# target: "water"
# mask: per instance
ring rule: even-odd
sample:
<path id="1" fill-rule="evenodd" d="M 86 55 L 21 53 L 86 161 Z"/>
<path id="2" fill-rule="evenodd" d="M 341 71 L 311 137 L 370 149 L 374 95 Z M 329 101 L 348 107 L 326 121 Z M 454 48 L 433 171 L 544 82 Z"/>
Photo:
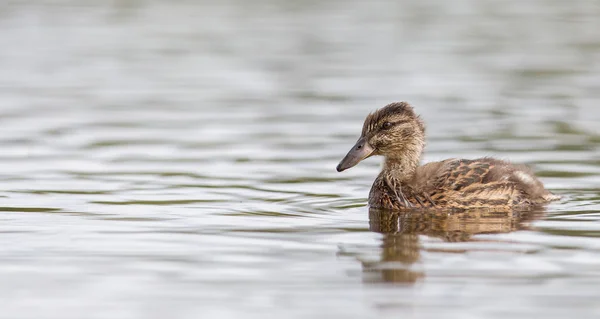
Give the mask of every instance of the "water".
<path id="1" fill-rule="evenodd" d="M 403 1 L 399 2 L 295 1 L 69 1 L 13 1 L 0 5 L 0 221 L 0 318 L 435 318 L 554 318 L 599 316 L 600 274 L 600 133 L 596 125 L 600 119 L 600 6 L 597 1 Z M 379 215 L 366 207 L 366 196 L 379 168 L 379 159 L 369 159 L 347 172 L 337 173 L 334 168 L 358 136 L 366 113 L 397 99 L 411 101 L 428 125 L 427 161 L 455 157 L 493 156 L 531 165 L 550 190 L 564 197 L 541 212 L 505 214 L 474 212 L 467 214 Z"/>

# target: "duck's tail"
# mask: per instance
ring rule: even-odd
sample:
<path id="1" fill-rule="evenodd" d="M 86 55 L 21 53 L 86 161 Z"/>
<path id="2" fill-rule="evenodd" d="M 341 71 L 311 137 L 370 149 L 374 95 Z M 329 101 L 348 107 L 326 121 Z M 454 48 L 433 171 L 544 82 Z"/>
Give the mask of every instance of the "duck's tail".
<path id="1" fill-rule="evenodd" d="M 544 200 L 549 202 L 552 201 L 556 201 L 561 199 L 561 196 L 554 194 L 550 192 L 546 192 L 548 193 L 542 196 Z"/>

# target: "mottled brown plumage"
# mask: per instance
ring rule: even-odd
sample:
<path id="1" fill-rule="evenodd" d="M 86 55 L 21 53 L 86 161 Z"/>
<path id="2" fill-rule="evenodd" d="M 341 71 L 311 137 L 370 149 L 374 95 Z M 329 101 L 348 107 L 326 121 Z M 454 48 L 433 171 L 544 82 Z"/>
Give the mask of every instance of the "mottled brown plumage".
<path id="1" fill-rule="evenodd" d="M 483 158 L 471 160 L 463 159 L 449 159 L 420 166 L 421 157 L 425 144 L 425 127 L 422 121 L 414 112 L 412 107 L 407 102 L 391 103 L 367 116 L 359 140 L 337 167 L 337 171 L 342 171 L 355 165 L 362 160 L 373 155 L 381 155 L 385 157 L 383 169 L 374 182 L 369 195 L 369 203 L 371 207 L 391 209 L 424 208 L 444 208 L 461 209 L 483 207 L 506 209 L 533 207 L 559 198 L 545 189 L 543 185 L 525 165 L 514 165 L 508 162 L 491 158 Z"/>

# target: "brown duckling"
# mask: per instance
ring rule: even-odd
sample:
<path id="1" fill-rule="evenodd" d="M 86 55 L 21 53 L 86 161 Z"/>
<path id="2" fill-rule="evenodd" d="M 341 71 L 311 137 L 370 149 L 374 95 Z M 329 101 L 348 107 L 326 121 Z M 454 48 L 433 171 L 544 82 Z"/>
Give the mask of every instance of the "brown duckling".
<path id="1" fill-rule="evenodd" d="M 367 116 L 364 123 L 361 136 L 353 147 L 337 166 L 339 172 L 354 166 L 364 159 L 378 154 L 385 157 L 383 168 L 373 184 L 369 196 L 369 205 L 374 208 L 395 209 L 420 208 L 443 208 L 452 209 L 485 208 L 506 209 L 534 207 L 559 198 L 545 189 L 543 185 L 534 175 L 530 169 L 523 165 L 514 165 L 508 162 L 491 158 L 469 159 L 451 159 L 419 165 L 425 144 L 425 127 L 423 122 L 414 112 L 413 108 L 406 102 L 396 102 L 388 105 Z"/>

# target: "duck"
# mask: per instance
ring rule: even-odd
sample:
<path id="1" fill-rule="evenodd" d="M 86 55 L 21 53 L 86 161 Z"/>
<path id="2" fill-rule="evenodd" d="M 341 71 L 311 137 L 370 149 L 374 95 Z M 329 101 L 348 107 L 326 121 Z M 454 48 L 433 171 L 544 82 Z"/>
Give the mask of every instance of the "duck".
<path id="1" fill-rule="evenodd" d="M 523 209 L 537 207 L 561 198 L 545 189 L 542 183 L 527 166 L 489 157 L 474 159 L 463 159 L 453 158 L 421 165 L 421 160 L 425 145 L 425 124 L 408 102 L 393 102 L 369 114 L 365 119 L 359 139 L 337 166 L 336 171 L 341 172 L 347 170 L 367 158 L 379 155 L 384 157 L 382 170 L 373 182 L 368 199 L 368 207 L 393 210 L 422 209 L 455 209 L 486 208 L 504 210 Z"/>

